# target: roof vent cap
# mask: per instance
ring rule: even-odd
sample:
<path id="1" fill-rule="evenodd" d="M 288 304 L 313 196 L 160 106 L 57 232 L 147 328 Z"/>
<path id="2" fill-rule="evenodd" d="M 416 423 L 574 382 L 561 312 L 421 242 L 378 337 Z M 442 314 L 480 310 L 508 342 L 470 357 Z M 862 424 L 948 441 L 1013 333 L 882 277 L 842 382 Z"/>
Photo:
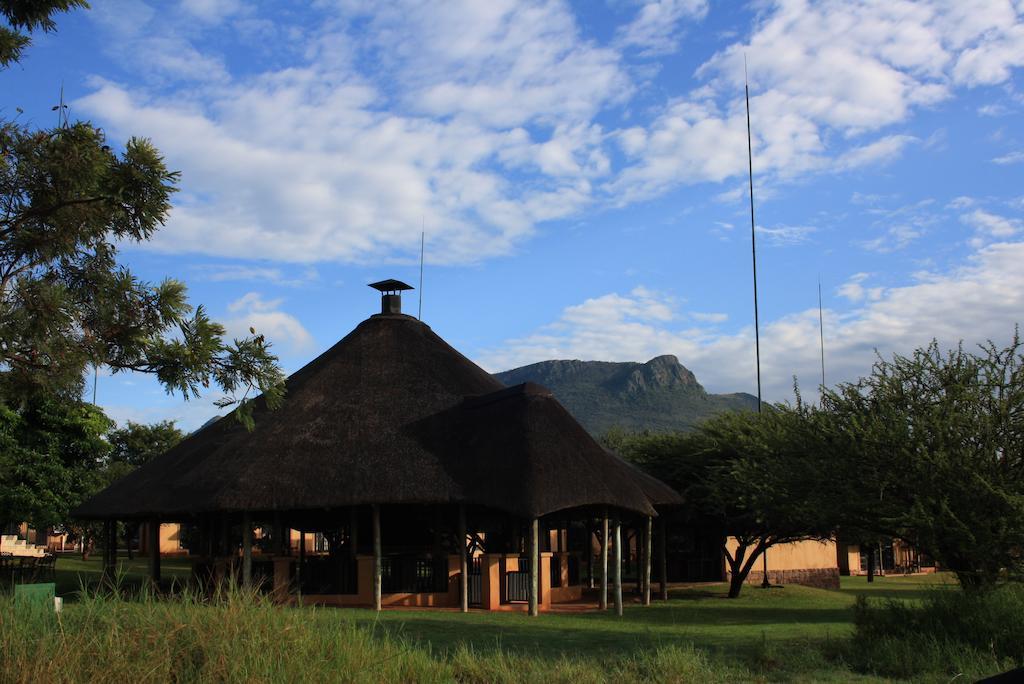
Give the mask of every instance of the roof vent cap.
<path id="1" fill-rule="evenodd" d="M 401 281 L 393 279 L 389 279 L 369 284 L 369 286 L 381 292 L 382 297 L 381 314 L 401 314 L 401 292 L 405 290 L 411 290 L 415 288 Z"/>

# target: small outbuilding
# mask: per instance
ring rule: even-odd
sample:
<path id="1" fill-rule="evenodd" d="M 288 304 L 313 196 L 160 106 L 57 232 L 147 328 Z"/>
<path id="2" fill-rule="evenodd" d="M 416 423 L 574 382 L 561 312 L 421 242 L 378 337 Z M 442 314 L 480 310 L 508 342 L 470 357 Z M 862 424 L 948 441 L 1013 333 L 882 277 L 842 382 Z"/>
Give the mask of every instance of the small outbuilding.
<path id="1" fill-rule="evenodd" d="M 585 585 L 598 581 L 605 606 L 609 583 L 621 608 L 622 524 L 638 531 L 637 585 L 645 602 L 650 602 L 653 521 L 659 506 L 679 504 L 679 496 L 666 485 L 634 468 L 596 442 L 545 388 L 530 383 L 507 388 L 444 341 L 424 323 L 401 312 L 401 292 L 410 286 L 391 280 L 371 285 L 382 292 L 382 310 L 289 378 L 284 405 L 272 411 L 258 398 L 253 408 L 254 428 L 250 430 L 231 417 L 219 419 L 88 500 L 74 512 L 79 518 L 105 520 L 112 531 L 115 521 L 143 522 L 153 531 L 163 522 L 181 522 L 190 533 L 189 546 L 197 575 L 215 580 L 231 577 L 261 585 L 285 600 L 341 605 L 451 606 L 540 611 L 558 602 L 580 600 Z M 106 567 L 113 568 L 117 536 L 108 535 Z M 154 578 L 159 579 L 159 552 L 151 554 Z M 601 547 L 596 563 L 590 548 L 595 535 Z"/>

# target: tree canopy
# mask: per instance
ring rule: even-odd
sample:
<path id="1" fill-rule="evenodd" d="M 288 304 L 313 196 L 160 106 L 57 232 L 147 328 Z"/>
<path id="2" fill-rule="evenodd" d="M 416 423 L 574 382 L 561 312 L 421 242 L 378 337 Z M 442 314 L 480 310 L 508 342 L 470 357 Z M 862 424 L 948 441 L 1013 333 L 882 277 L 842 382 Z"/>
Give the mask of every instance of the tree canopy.
<path id="1" fill-rule="evenodd" d="M 102 472 L 110 447 L 104 436 L 113 424 L 98 407 L 79 401 L 36 395 L 23 402 L 17 411 L 0 401 L 0 522 L 6 523 L 27 521 L 38 529 L 67 522 L 68 512 L 97 490 L 105 481 Z"/>
<path id="2" fill-rule="evenodd" d="M 666 435 L 639 435 L 633 438 L 618 437 L 620 450 L 629 458 L 679 491 L 685 500 L 689 520 L 735 538 L 736 548 L 723 543 L 723 550 L 731 572 L 730 597 L 738 596 L 743 583 L 764 551 L 777 544 L 809 539 L 829 538 L 833 529 L 823 511 L 817 474 L 817 454 L 806 449 L 808 432 L 814 419 L 813 412 L 802 405 L 795 407 L 780 404 L 767 407 L 761 414 L 749 411 L 725 413 L 707 420 L 692 432 Z"/>
<path id="3" fill-rule="evenodd" d="M 1001 348 L 990 342 L 972 353 L 960 347 L 943 353 L 936 342 L 909 355 L 876 362 L 870 375 L 857 382 L 842 385 L 824 396 L 824 412 L 829 418 L 821 433 L 836 455 L 830 477 L 844 506 L 835 512 L 841 525 L 907 540 L 956 573 L 964 588 L 992 587 L 1001 577 L 1024 577 L 1024 349 L 1016 334 L 1011 344 Z"/>
<path id="4" fill-rule="evenodd" d="M 57 29 L 52 15 L 58 12 L 67 12 L 74 8 L 89 8 L 87 0 L 0 0 L 0 15 L 6 22 L 6 26 L 0 25 L 0 68 L 4 68 L 21 59 L 23 52 L 31 43 L 30 33 L 36 31 L 51 32 Z"/>
<path id="5" fill-rule="evenodd" d="M 84 122 L 51 130 L 32 130 L 12 123 L 0 124 L 0 394 L 10 397 L 40 391 L 75 397 L 81 394 L 83 378 L 88 366 L 106 365 L 114 372 L 135 371 L 153 374 L 167 390 L 191 398 L 213 385 L 229 395 L 225 405 L 258 389 L 272 405 L 281 399 L 283 377 L 265 339 L 252 330 L 249 337 L 226 342 L 224 328 L 210 319 L 201 305 L 193 309 L 187 302 L 185 285 L 171 278 L 155 285 L 139 279 L 117 261 L 117 243 L 148 240 L 167 217 L 178 174 L 168 170 L 156 149 L 146 140 L 131 138 L 119 155 L 112 150 L 101 131 Z"/>

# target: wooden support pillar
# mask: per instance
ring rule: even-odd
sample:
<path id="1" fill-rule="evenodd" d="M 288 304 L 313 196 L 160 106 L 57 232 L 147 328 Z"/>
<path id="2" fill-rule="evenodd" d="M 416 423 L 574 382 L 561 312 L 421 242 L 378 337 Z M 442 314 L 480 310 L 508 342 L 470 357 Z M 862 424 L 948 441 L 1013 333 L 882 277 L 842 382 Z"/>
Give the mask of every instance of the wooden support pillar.
<path id="1" fill-rule="evenodd" d="M 223 513 L 219 515 L 219 546 L 218 555 L 229 556 L 234 556 L 233 550 L 230 549 L 230 526 L 228 514 Z"/>
<path id="2" fill-rule="evenodd" d="M 601 610 L 607 610 L 608 606 L 608 588 L 609 580 L 608 576 L 609 558 L 609 521 L 607 509 L 604 509 L 602 520 L 601 545 L 600 600 L 599 598 Z"/>
<path id="3" fill-rule="evenodd" d="M 621 523 L 617 515 L 614 521 L 613 541 L 614 549 L 613 584 L 614 582 L 614 603 L 616 615 L 622 616 L 623 612 L 622 579 L 622 546 Z"/>
<path id="4" fill-rule="evenodd" d="M 380 510 L 378 504 L 372 504 L 372 511 L 373 559 L 374 584 L 373 586 L 374 596 L 374 606 L 375 610 L 380 611 L 382 607 L 382 552 L 380 518 Z"/>
<path id="5" fill-rule="evenodd" d="M 530 523 L 529 544 L 530 569 L 529 582 L 529 614 L 532 616 L 537 616 L 539 611 L 539 518 L 532 518 Z"/>
<path id="6" fill-rule="evenodd" d="M 349 553 L 352 560 L 356 559 L 358 551 L 358 521 L 357 510 L 354 506 L 350 508 L 349 517 Z"/>
<path id="7" fill-rule="evenodd" d="M 252 584 L 252 521 L 250 512 L 244 512 L 242 516 L 242 528 L 241 532 L 242 538 L 242 583 L 245 588 L 251 588 Z"/>
<path id="8" fill-rule="evenodd" d="M 464 504 L 459 504 L 458 511 L 457 550 L 459 554 L 460 562 L 460 606 L 461 612 L 468 612 L 469 605 L 468 588 L 468 573 L 467 550 L 467 527 L 465 509 Z"/>
<path id="9" fill-rule="evenodd" d="M 587 524 L 586 544 L 585 549 L 587 565 L 587 587 L 591 590 L 595 588 L 594 578 L 595 579 L 594 571 L 593 552 L 594 527 L 592 519 L 588 519 Z"/>
<path id="10" fill-rule="evenodd" d="M 272 545 L 274 555 L 280 556 L 285 554 L 285 530 L 280 512 L 275 510 L 273 517 L 272 538 Z"/>
<path id="11" fill-rule="evenodd" d="M 159 585 L 161 578 L 160 536 L 160 521 L 157 519 L 152 519 L 147 525 L 149 552 L 150 578 L 154 585 Z"/>
<path id="12" fill-rule="evenodd" d="M 642 597 L 643 605 L 649 606 L 651 602 L 651 577 L 652 555 L 653 520 L 652 516 L 646 516 L 644 523 L 643 543 L 644 547 L 643 552 L 643 564 L 642 568 L 643 578 L 643 592 Z"/>
<path id="13" fill-rule="evenodd" d="M 306 533 L 304 529 L 299 529 L 299 535 L 298 558 L 296 568 L 296 585 L 299 592 L 301 595 L 302 583 L 302 577 L 306 556 Z"/>
<path id="14" fill-rule="evenodd" d="M 660 588 L 660 600 L 668 600 L 667 554 L 667 524 L 663 515 L 659 520 L 658 529 L 658 557 Z"/>
<path id="15" fill-rule="evenodd" d="M 103 542 L 104 542 L 102 579 L 109 582 L 113 582 L 116 572 L 116 521 L 110 520 L 105 520 L 103 528 Z"/>

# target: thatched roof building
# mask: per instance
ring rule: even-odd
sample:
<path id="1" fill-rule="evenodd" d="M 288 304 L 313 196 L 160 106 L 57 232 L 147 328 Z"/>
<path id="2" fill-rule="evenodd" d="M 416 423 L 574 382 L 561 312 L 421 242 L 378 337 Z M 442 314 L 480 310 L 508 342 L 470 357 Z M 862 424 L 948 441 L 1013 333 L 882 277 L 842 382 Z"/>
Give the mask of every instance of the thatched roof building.
<path id="1" fill-rule="evenodd" d="M 355 558 L 362 511 L 373 510 L 378 607 L 380 603 L 380 507 L 428 507 L 457 509 L 463 522 L 466 510 L 490 511 L 533 526 L 533 551 L 537 554 L 537 520 L 556 513 L 563 520 L 608 516 L 647 519 L 656 515 L 655 506 L 680 502 L 678 495 L 664 484 L 630 466 L 596 442 L 545 388 L 530 383 L 508 388 L 462 355 L 416 318 L 400 313 L 399 291 L 409 288 L 396 280 L 375 284 L 384 293 L 382 311 L 359 324 L 351 333 L 289 378 L 284 405 L 270 411 L 260 399 L 255 402 L 251 432 L 230 416 L 210 424 L 82 504 L 74 513 L 85 519 L 124 520 L 193 520 L 206 528 L 210 557 L 215 556 L 212 527 L 243 524 L 242 538 L 251 531 L 252 517 L 309 530 L 316 516 L 335 520 L 346 509 L 352 517 L 343 535 Z M 495 534 L 517 534 L 505 523 Z M 227 541 L 220 541 L 221 554 L 231 552 Z M 434 525 L 435 547 L 441 533 Z"/>
<path id="2" fill-rule="evenodd" d="M 671 503 L 675 492 L 631 467 L 599 445 L 545 389 L 531 383 L 508 389 L 445 342 L 421 321 L 403 314 L 377 314 L 366 320 L 346 337 L 288 379 L 285 405 L 272 412 L 258 402 L 254 410 L 255 428 L 250 432 L 231 418 L 217 420 L 84 503 L 74 513 L 83 519 L 167 517 L 219 511 L 278 511 L 319 509 L 378 503 L 459 503 L 484 505 L 527 518 L 570 508 L 605 505 L 643 514 L 653 514 L 652 503 Z"/>

